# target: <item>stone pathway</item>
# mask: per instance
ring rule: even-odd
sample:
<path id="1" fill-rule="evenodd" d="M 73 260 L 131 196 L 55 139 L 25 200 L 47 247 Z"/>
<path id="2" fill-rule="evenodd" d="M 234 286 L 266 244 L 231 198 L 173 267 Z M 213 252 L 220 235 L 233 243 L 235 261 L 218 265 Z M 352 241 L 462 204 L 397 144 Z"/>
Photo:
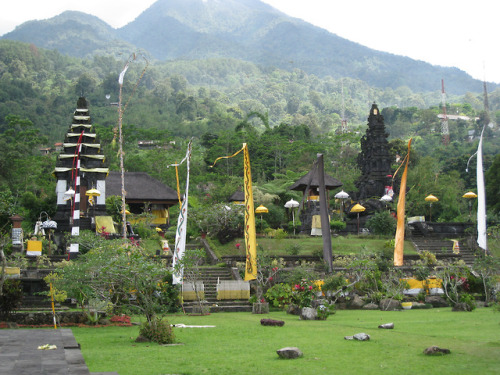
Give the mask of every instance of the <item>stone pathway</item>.
<path id="1" fill-rule="evenodd" d="M 91 375 L 82 355 L 79 347 L 70 329 L 2 329 L 0 332 L 0 374 L 7 375 Z M 39 350 L 38 347 L 47 344 L 56 345 L 57 349 L 51 350 Z M 105 373 L 111 375 L 117 373 Z"/>

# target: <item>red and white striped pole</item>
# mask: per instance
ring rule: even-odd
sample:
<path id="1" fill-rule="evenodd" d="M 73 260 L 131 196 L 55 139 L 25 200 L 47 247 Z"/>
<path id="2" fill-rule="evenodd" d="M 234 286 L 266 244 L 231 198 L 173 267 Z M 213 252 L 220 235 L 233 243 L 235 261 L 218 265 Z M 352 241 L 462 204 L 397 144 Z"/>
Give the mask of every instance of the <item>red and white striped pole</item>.
<path id="1" fill-rule="evenodd" d="M 84 131 L 82 131 L 78 140 L 75 152 L 75 156 L 73 161 L 74 173 L 74 188 L 75 192 L 74 197 L 72 211 L 72 216 L 71 225 L 72 223 L 71 233 L 72 237 L 79 236 L 80 228 L 80 156 L 82 145 L 82 140 Z M 79 243 L 71 243 L 69 251 L 68 258 L 69 259 L 75 258 L 79 252 Z"/>

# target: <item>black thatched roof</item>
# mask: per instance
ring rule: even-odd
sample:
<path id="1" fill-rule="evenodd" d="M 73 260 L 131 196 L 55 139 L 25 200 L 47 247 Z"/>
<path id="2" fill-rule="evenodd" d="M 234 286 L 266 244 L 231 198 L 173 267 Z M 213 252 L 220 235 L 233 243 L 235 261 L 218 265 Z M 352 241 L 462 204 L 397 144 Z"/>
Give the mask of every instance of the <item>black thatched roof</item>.
<path id="1" fill-rule="evenodd" d="M 240 201 L 245 201 L 244 191 L 235 191 L 237 192 L 233 193 L 229 199 L 229 202 Z"/>
<path id="2" fill-rule="evenodd" d="M 305 191 L 308 185 L 309 181 L 310 181 L 309 187 L 314 188 L 319 187 L 319 182 L 317 169 L 315 168 L 309 172 L 293 184 L 290 188 L 290 190 Z M 330 176 L 325 173 L 324 180 L 325 178 L 325 186 L 327 190 L 331 190 L 343 186 L 342 182 Z"/>
<path id="3" fill-rule="evenodd" d="M 144 172 L 125 172 L 124 181 L 125 185 L 126 197 L 127 202 L 145 202 L 171 204 L 178 202 L 177 192 L 173 189 Z M 114 195 L 121 196 L 121 173 L 111 171 L 106 179 L 106 196 L 110 196 Z"/>

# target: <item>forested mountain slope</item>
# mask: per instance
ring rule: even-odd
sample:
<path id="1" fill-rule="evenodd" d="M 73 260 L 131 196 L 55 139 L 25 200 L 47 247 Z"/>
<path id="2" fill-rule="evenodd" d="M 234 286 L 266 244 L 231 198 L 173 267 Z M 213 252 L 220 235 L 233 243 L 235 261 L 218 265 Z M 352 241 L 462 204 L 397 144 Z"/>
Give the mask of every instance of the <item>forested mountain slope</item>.
<path id="1" fill-rule="evenodd" d="M 116 31 L 97 18 L 80 12 L 67 12 L 48 20 L 27 22 L 1 38 L 27 42 L 43 48 L 56 49 L 65 54 L 73 56 L 90 58 L 96 54 L 119 56 L 138 50 L 157 60 L 203 60 L 217 58 L 228 58 L 252 62 L 267 69 L 275 67 L 290 71 L 297 69 L 319 77 L 331 76 L 335 79 L 346 77 L 362 80 L 371 86 L 383 89 L 406 86 L 415 92 L 427 92 L 439 89 L 440 80 L 444 77 L 448 93 L 462 95 L 468 92 L 482 92 L 482 83 L 456 68 L 445 68 L 404 57 L 373 50 L 335 35 L 298 19 L 292 18 L 257 0 L 223 0 L 213 1 L 191 0 L 159 0 L 132 22 Z M 367 32 L 375 25 L 367 25 Z"/>

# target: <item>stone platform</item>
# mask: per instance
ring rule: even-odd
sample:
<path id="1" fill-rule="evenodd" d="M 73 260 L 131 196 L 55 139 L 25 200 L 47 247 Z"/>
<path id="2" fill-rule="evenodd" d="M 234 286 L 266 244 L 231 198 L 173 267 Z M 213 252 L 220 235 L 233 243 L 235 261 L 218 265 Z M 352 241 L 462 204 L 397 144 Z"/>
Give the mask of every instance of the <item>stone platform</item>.
<path id="1" fill-rule="evenodd" d="M 0 374 L 5 375 L 89 375 L 105 374 L 110 375 L 118 373 L 90 373 L 80 350 L 80 346 L 76 341 L 71 330 L 67 329 L 2 329 L 0 332 Z M 38 347 L 46 344 L 55 345 L 58 349 L 48 350 L 39 350 Z"/>

